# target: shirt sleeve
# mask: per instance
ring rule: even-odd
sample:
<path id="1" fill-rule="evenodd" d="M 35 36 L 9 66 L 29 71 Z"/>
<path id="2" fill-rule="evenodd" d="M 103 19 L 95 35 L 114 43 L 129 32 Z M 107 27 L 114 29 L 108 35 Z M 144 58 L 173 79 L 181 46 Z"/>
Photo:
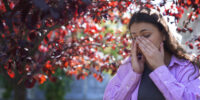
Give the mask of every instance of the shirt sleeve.
<path id="1" fill-rule="evenodd" d="M 194 70 L 195 68 L 192 63 L 190 63 L 185 66 L 177 66 L 175 67 L 180 67 L 181 70 L 179 70 L 176 78 L 175 77 L 169 70 L 166 65 L 163 65 L 159 67 L 149 74 L 149 75 L 152 80 L 162 93 L 167 100 L 200 100 L 200 78 L 193 78 L 198 75 L 199 75 L 199 70 L 196 66 L 196 70 L 195 73 L 192 74 L 192 79 L 190 80 L 188 80 L 188 78 Z"/>
<path id="2" fill-rule="evenodd" d="M 124 64 L 120 66 L 117 72 L 114 76 L 109 82 L 105 90 L 103 100 L 130 100 L 131 98 L 132 91 L 136 88 L 140 78 L 141 78 L 141 74 L 134 72 L 131 66 L 131 63 L 127 63 L 129 64 Z"/>

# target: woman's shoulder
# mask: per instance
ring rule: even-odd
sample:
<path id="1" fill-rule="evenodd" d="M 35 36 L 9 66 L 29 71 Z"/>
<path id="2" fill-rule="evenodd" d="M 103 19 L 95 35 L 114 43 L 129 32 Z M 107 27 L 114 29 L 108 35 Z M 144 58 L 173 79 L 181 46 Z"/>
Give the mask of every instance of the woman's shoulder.
<path id="1" fill-rule="evenodd" d="M 198 64 L 193 63 L 189 60 L 183 58 L 179 58 L 174 56 L 174 62 L 175 62 L 179 65 L 178 70 L 175 70 L 178 72 L 178 76 L 181 77 L 182 81 L 187 80 L 188 80 L 188 76 L 190 76 L 191 75 L 190 79 L 194 79 L 199 76 L 199 70 L 197 69 L 199 69 L 197 65 Z"/>
<path id="2" fill-rule="evenodd" d="M 120 79 L 121 78 L 122 78 L 126 76 L 129 71 L 130 71 L 132 67 L 131 66 L 131 57 L 129 56 L 127 57 L 123 60 L 122 60 L 121 64 L 118 69 L 117 72 L 117 73 Z"/>
<path id="3" fill-rule="evenodd" d="M 195 72 L 198 68 L 197 64 L 196 64 L 189 60 L 184 58 L 179 58 L 175 56 L 173 56 L 170 64 L 172 64 L 168 66 L 171 67 L 178 67 L 178 68 L 180 72 L 184 72 L 184 70 L 190 72 L 194 71 L 195 69 Z"/>
<path id="4" fill-rule="evenodd" d="M 174 55 L 172 55 L 170 65 L 169 63 L 169 67 L 171 67 L 175 64 L 177 64 L 181 66 L 185 66 L 190 64 L 192 63 L 188 60 L 183 58 L 180 58 Z"/>

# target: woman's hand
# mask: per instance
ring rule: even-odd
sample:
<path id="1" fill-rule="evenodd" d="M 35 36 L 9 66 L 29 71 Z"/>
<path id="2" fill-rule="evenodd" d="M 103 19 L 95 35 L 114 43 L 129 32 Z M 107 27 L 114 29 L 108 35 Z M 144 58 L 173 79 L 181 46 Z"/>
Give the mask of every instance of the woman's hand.
<path id="1" fill-rule="evenodd" d="M 146 38 L 142 37 L 138 37 L 136 40 L 136 41 L 139 45 L 139 47 L 144 55 L 147 61 L 150 65 L 149 67 L 154 70 L 155 69 L 160 66 L 165 64 L 164 61 L 164 50 L 163 43 L 161 43 L 160 48 L 160 50 L 149 40 Z"/>
<path id="2" fill-rule="evenodd" d="M 140 74 L 143 73 L 144 68 L 144 64 L 145 60 L 143 54 L 140 60 L 138 59 L 137 54 L 137 45 L 135 41 L 133 41 L 133 43 L 131 45 L 131 59 L 132 67 L 134 71 Z"/>

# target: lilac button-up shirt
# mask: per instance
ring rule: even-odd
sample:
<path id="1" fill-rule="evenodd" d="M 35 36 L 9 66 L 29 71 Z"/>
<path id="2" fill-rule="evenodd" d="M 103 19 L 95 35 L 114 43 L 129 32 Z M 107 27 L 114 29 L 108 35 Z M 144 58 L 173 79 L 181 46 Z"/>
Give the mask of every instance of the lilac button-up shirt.
<path id="1" fill-rule="evenodd" d="M 182 59 L 179 59 L 173 55 L 172 56 L 169 66 L 164 65 L 160 66 L 154 70 L 149 74 L 149 76 L 161 92 L 165 98 L 167 100 L 200 100 L 200 77 L 196 78 L 194 78 L 198 76 L 199 70 L 195 64 L 196 72 L 190 76 L 191 73 L 195 70 L 192 63 L 190 61 Z M 109 82 L 105 90 L 103 100 L 137 100 L 139 86 L 140 84 L 142 74 L 139 74 L 135 72 L 132 68 L 131 62 L 131 58 L 130 57 L 124 61 L 117 71 L 117 72 L 114 76 Z M 188 76 L 189 78 L 189 80 L 188 81 Z"/>

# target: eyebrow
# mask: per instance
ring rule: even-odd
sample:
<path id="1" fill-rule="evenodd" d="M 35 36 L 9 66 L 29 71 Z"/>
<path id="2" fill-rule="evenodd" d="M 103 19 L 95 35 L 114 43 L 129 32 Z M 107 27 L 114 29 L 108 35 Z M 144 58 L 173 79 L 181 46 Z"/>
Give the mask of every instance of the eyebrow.
<path id="1" fill-rule="evenodd" d="M 145 31 L 149 31 L 147 29 L 143 29 L 139 32 L 141 33 Z M 134 32 L 130 34 L 135 34 L 135 32 Z"/>

